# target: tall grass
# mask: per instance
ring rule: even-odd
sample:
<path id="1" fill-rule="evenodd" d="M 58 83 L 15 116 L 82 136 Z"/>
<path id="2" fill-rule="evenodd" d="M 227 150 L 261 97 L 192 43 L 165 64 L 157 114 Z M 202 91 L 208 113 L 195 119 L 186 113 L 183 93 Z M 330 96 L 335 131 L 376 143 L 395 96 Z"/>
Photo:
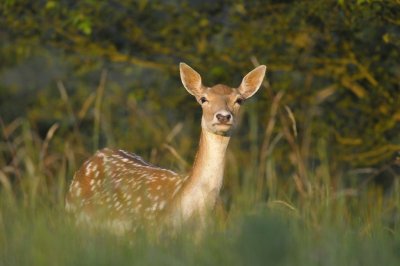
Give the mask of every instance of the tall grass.
<path id="1" fill-rule="evenodd" d="M 105 77 L 104 73 L 96 96 L 90 96 L 84 102 L 78 113 L 74 112 L 65 89 L 60 82 L 58 86 L 65 103 L 66 119 L 50 126 L 45 136 L 41 136 L 26 117 L 7 123 L 1 120 L 0 165 L 0 265 L 277 265 L 400 265 L 400 253 L 399 213 L 400 207 L 400 180 L 396 180 L 391 190 L 386 191 L 374 186 L 348 186 L 340 182 L 342 173 L 334 173 L 329 160 L 329 148 L 327 140 L 318 139 L 315 156 L 319 163 L 310 167 L 307 161 L 310 142 L 300 140 L 297 133 L 296 117 L 292 110 L 280 103 L 284 95 L 280 93 L 272 97 L 268 118 L 264 125 L 258 124 L 257 113 L 250 104 L 243 116 L 243 127 L 232 141 L 228 155 L 224 191 L 203 238 L 195 240 L 190 229 L 184 229 L 178 235 L 154 238 L 150 232 L 139 232 L 121 237 L 113 235 L 106 231 L 77 227 L 63 209 L 65 192 L 73 173 L 85 157 L 104 139 L 114 139 L 109 130 L 112 120 L 107 104 L 103 100 Z M 186 169 L 193 154 L 189 149 L 197 145 L 186 129 L 180 124 L 169 127 L 160 134 L 159 126 L 164 124 L 161 110 L 148 125 L 138 115 L 130 130 L 154 146 L 144 157 L 163 165 Z M 290 175 L 284 177 L 279 169 L 283 163 L 276 161 L 274 154 L 276 145 L 287 145 L 287 163 L 293 169 Z M 89 117 L 93 123 L 92 138 L 82 133 L 83 121 Z M 136 116 L 142 111 L 132 104 L 131 113 Z M 72 118 L 72 131 L 62 127 Z"/>

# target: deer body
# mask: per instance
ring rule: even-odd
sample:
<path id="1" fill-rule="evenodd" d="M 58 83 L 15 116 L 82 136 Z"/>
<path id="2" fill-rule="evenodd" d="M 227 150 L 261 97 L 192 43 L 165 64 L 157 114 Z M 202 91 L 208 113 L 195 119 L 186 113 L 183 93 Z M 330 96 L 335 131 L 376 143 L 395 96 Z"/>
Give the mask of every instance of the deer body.
<path id="1" fill-rule="evenodd" d="M 239 88 L 235 89 L 224 85 L 217 85 L 211 88 L 203 86 L 200 75 L 186 64 L 181 63 L 180 68 L 181 77 L 183 84 L 189 93 L 193 95 L 202 106 L 203 112 L 201 124 L 202 130 L 197 154 L 191 172 L 187 175 L 179 175 L 172 171 L 151 165 L 135 154 L 121 150 L 103 149 L 87 160 L 75 174 L 66 197 L 66 209 L 91 224 L 110 226 L 115 229 L 123 232 L 141 225 L 169 225 L 175 228 L 196 217 L 203 219 L 207 211 L 213 208 L 222 186 L 226 151 L 235 122 L 235 118 L 243 101 L 253 95 L 260 86 L 265 74 L 266 66 L 260 66 L 245 76 Z"/>

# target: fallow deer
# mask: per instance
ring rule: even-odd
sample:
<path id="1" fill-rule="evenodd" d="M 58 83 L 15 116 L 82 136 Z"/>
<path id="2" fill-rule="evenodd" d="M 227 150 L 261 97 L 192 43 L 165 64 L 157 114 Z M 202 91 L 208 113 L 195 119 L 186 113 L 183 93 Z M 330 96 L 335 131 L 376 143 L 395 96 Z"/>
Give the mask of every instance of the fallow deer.
<path id="1" fill-rule="evenodd" d="M 75 174 L 66 197 L 66 209 L 91 224 L 101 224 L 106 225 L 121 232 L 143 225 L 167 225 L 176 228 L 186 223 L 192 218 L 204 219 L 208 209 L 212 209 L 215 204 L 221 188 L 223 179 L 226 150 L 231 137 L 232 131 L 236 124 L 238 112 L 243 102 L 257 92 L 261 85 L 266 71 L 266 66 L 262 65 L 257 67 L 246 75 L 238 88 L 232 88 L 221 84 L 210 87 L 203 85 L 201 77 L 197 72 L 185 63 L 180 63 L 180 74 L 183 85 L 190 94 L 194 96 L 202 108 L 201 133 L 198 151 L 191 170 L 187 175 L 181 175 L 169 170 L 155 166 L 146 162 L 140 157 L 132 153 L 117 149 L 106 148 L 96 152 Z"/>

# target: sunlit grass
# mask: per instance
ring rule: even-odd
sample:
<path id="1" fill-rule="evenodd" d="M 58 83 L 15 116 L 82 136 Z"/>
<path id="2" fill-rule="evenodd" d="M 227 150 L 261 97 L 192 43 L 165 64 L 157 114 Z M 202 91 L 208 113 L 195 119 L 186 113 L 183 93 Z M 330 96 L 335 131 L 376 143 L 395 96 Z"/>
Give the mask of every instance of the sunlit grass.
<path id="1" fill-rule="evenodd" d="M 191 230 L 186 228 L 174 236 L 155 237 L 151 232 L 130 233 L 124 236 L 117 236 L 107 231 L 78 227 L 64 211 L 64 195 L 71 177 L 83 158 L 91 153 L 88 147 L 98 142 L 101 121 L 97 117 L 93 138 L 88 136 L 89 142 L 80 131 L 78 120 L 71 133 L 61 132 L 59 123 L 53 124 L 44 137 L 40 137 L 27 119 L 19 119 L 8 124 L 2 123 L 0 186 L 0 265 L 325 265 L 398 265 L 400 261 L 400 235 L 399 231 L 400 185 L 397 178 L 391 190 L 385 191 L 372 185 L 347 187 L 337 182 L 338 178 L 332 178 L 327 143 L 322 139 L 318 141 L 317 155 L 320 164 L 308 169 L 301 155 L 293 125 L 294 121 L 288 118 L 280 131 L 273 133 L 273 124 L 260 139 L 254 113 L 250 107 L 246 115 L 249 120 L 248 136 L 233 140 L 228 156 L 224 187 L 219 203 L 202 238 L 196 238 Z M 165 165 L 173 164 L 183 169 L 187 167 L 182 159 L 187 157 L 186 143 L 198 144 L 189 137 L 175 132 L 181 139 L 165 141 L 168 149 L 157 143 L 148 158 Z M 276 166 L 281 165 L 274 156 L 274 147 L 281 143 L 283 139 L 292 143 L 289 156 L 294 167 L 292 176 L 283 176 Z M 155 135 L 156 130 L 148 125 L 141 129 L 143 134 Z M 271 111 L 271 119 L 288 114 Z M 272 109 L 277 108 L 279 101 L 278 97 L 272 104 Z M 242 160 L 246 156 L 254 161 Z M 95 105 L 99 108 L 101 99 Z M 243 150 L 243 142 L 248 149 Z"/>

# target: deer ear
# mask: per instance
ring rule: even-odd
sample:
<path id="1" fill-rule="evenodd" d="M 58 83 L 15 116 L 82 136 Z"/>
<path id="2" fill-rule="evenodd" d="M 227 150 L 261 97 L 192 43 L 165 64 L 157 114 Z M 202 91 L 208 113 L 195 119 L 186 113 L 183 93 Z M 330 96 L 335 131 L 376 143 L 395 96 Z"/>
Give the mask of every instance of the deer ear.
<path id="1" fill-rule="evenodd" d="M 202 93 L 203 89 L 201 77 L 199 73 L 198 73 L 192 68 L 188 65 L 184 63 L 180 63 L 180 74 L 181 80 L 184 86 L 189 93 L 195 96 L 200 96 Z"/>
<path id="2" fill-rule="evenodd" d="M 257 92 L 260 87 L 265 75 L 266 71 L 266 67 L 265 65 L 261 65 L 256 68 L 250 72 L 244 77 L 240 86 L 238 89 L 239 93 L 246 99 L 250 97 Z"/>

